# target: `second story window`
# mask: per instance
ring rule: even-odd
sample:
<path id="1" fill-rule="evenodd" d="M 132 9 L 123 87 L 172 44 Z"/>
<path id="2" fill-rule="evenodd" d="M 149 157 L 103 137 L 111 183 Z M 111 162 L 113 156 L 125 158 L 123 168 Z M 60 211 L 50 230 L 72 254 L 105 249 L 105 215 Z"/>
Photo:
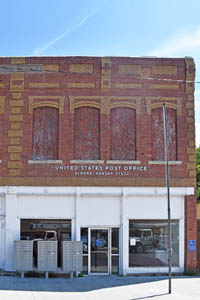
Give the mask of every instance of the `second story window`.
<path id="1" fill-rule="evenodd" d="M 58 109 L 50 107 L 43 107 L 39 108 L 35 108 L 34 110 L 33 119 L 33 139 L 32 156 L 33 160 L 54 160 L 58 159 L 58 120 L 59 122 L 58 113 Z"/>
<path id="2" fill-rule="evenodd" d="M 135 160 L 136 158 L 136 113 L 134 109 L 126 107 L 121 107 L 117 108 L 113 108 L 111 111 L 111 159 L 114 160 Z"/>
<path id="3" fill-rule="evenodd" d="M 99 109 L 91 107 L 80 107 L 75 110 L 75 159 L 80 160 L 99 160 L 100 158 L 100 114 Z"/>
<path id="4" fill-rule="evenodd" d="M 163 115 L 163 109 L 161 108 L 156 108 L 152 110 L 152 159 L 155 160 L 159 161 L 163 161 L 165 157 L 164 140 L 164 136 Z M 169 160 L 173 161 L 177 160 L 177 125 L 176 110 L 167 108 L 167 112 L 168 134 L 168 146 Z"/>

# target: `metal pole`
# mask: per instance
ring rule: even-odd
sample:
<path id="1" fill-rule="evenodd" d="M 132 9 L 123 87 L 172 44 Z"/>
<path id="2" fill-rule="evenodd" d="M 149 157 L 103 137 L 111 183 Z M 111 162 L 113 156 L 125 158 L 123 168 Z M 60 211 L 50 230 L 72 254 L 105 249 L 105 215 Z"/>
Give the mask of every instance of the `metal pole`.
<path id="1" fill-rule="evenodd" d="M 167 191 L 168 215 L 168 270 L 169 288 L 169 294 L 171 294 L 171 275 L 172 257 L 172 251 L 171 232 L 171 218 L 170 199 L 170 172 L 169 167 L 168 148 L 168 128 L 167 119 L 166 106 L 167 105 L 163 104 L 163 113 L 164 131 L 165 149 L 165 162 L 166 162 L 165 166 L 166 178 Z"/>

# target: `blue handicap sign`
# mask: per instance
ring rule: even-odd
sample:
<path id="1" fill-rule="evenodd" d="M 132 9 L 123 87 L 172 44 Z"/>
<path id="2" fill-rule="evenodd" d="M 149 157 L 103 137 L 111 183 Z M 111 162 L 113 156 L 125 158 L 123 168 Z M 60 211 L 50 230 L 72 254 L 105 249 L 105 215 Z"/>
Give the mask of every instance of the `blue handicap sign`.
<path id="1" fill-rule="evenodd" d="M 99 247 L 103 247 L 103 239 L 101 238 L 97 239 L 96 240 L 96 246 Z"/>
<path id="2" fill-rule="evenodd" d="M 196 241 L 194 240 L 188 240 L 188 251 L 195 251 L 196 249 Z"/>
<path id="3" fill-rule="evenodd" d="M 82 235 L 81 240 L 83 243 L 87 243 L 87 237 L 83 236 Z"/>

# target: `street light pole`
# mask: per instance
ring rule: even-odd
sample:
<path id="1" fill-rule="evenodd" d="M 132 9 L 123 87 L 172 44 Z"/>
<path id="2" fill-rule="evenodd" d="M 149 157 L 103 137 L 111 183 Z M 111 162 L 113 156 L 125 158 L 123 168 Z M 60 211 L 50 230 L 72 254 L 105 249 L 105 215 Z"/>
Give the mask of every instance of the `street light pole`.
<path id="1" fill-rule="evenodd" d="M 169 294 L 171 294 L 171 275 L 172 257 L 172 250 L 171 231 L 171 218 L 170 199 L 170 174 L 169 165 L 168 146 L 168 128 L 167 119 L 166 106 L 167 105 L 163 104 L 163 113 L 164 131 L 165 151 L 165 168 L 166 176 L 167 194 L 168 220 L 168 269 L 169 289 Z"/>

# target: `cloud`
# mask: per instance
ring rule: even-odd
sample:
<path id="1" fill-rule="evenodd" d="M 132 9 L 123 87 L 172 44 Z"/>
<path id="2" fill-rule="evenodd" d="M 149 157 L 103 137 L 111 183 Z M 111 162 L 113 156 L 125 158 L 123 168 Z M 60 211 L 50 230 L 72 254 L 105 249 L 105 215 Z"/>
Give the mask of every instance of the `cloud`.
<path id="1" fill-rule="evenodd" d="M 200 29 L 199 27 L 194 30 L 189 32 L 183 32 L 185 31 L 179 32 L 177 33 L 164 42 L 159 48 L 159 49 L 154 50 L 150 55 L 157 56 L 164 56 L 179 55 L 183 53 L 188 53 L 195 52 L 200 50 Z"/>
<path id="2" fill-rule="evenodd" d="M 96 14 L 105 1 L 101 1 L 95 8 L 92 12 L 81 18 L 80 17 L 76 18 L 73 25 L 72 25 L 59 35 L 44 45 L 39 48 L 34 50 L 33 55 L 39 55 L 46 50 L 56 43 L 62 39 L 66 36 L 77 30 L 82 26 L 91 18 Z"/>

